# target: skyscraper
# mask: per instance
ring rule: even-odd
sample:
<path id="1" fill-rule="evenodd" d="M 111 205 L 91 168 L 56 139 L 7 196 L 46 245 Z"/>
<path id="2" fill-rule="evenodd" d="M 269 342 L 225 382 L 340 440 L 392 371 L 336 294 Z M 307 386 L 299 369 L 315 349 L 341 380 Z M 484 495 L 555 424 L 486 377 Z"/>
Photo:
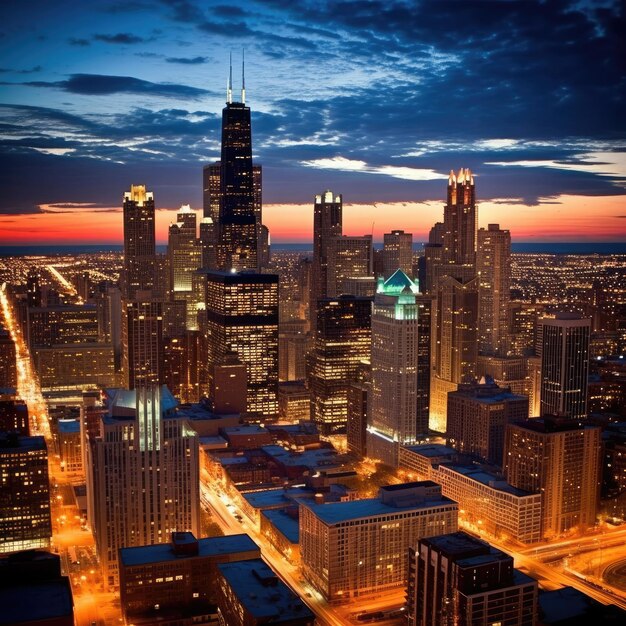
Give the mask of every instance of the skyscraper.
<path id="1" fill-rule="evenodd" d="M 123 370 L 125 388 L 131 389 L 144 385 L 162 384 L 163 380 L 163 303 L 150 297 L 150 292 L 144 293 L 144 298 L 140 292 L 136 295 L 141 299 L 123 302 L 122 320 Z"/>
<path id="2" fill-rule="evenodd" d="M 506 355 L 508 346 L 509 322 L 510 285 L 511 281 L 510 268 L 511 239 L 509 230 L 501 230 L 498 224 L 489 224 L 488 229 L 481 228 L 478 232 L 477 257 L 477 272 L 479 276 L 479 351 L 484 354 Z"/>
<path id="3" fill-rule="evenodd" d="M 48 471 L 48 453 L 44 438 L 40 436 L 28 437 L 19 436 L 15 433 L 0 434 L 0 553 L 49 547 L 52 533 Z"/>
<path id="4" fill-rule="evenodd" d="M 136 390 L 112 390 L 108 395 L 108 413 L 100 420 L 99 433 L 88 440 L 88 511 L 103 572 L 105 586 L 110 588 L 118 585 L 118 552 L 120 548 L 168 542 L 172 532 L 190 531 L 197 535 L 199 531 L 199 479 L 198 436 L 190 427 L 186 419 L 176 413 L 176 401 L 166 388 L 146 385 Z"/>
<path id="5" fill-rule="evenodd" d="M 123 293 L 126 298 L 134 298 L 136 291 L 153 289 L 155 276 L 155 211 L 154 196 L 152 192 L 146 191 L 146 187 L 142 185 L 131 185 L 130 191 L 124 193 L 123 205 L 124 235 L 124 265 L 123 280 L 124 286 Z"/>
<path id="6" fill-rule="evenodd" d="M 444 254 L 444 261 L 451 264 L 464 265 L 474 265 L 476 261 L 477 217 L 474 177 L 469 169 L 461 169 L 457 176 L 451 170 L 448 181 L 447 202 L 444 208 L 444 232 L 443 236 Z"/>
<path id="7" fill-rule="evenodd" d="M 202 247 L 196 236 L 196 213 L 192 211 L 189 205 L 182 205 L 177 215 L 177 221 L 169 226 L 168 247 L 170 282 L 170 292 L 172 300 L 180 300 L 185 302 L 186 312 L 186 326 L 188 330 L 197 330 L 197 307 L 192 282 L 193 272 L 202 265 Z"/>
<path id="8" fill-rule="evenodd" d="M 313 260 L 311 274 L 310 317 L 311 331 L 314 336 L 316 320 L 317 301 L 328 296 L 327 288 L 328 280 L 328 246 L 331 238 L 342 236 L 342 195 L 334 195 L 332 191 L 328 190 L 321 194 L 316 196 L 314 206 L 313 243 Z"/>
<path id="9" fill-rule="evenodd" d="M 446 429 L 447 393 L 454 390 L 461 381 L 475 377 L 478 351 L 478 303 L 479 281 L 476 275 L 477 214 L 474 177 L 469 169 L 461 169 L 457 176 L 451 171 L 448 181 L 447 202 L 444 208 L 444 220 L 442 225 L 437 224 L 431 231 L 431 241 L 442 244 L 442 249 L 435 254 L 428 256 L 425 271 L 431 292 L 436 298 L 436 313 L 433 317 L 435 330 L 431 393 L 430 428 L 443 433 Z"/>
<path id="10" fill-rule="evenodd" d="M 360 361 L 369 360 L 371 348 L 371 299 L 343 296 L 339 298 L 318 300 L 317 322 L 312 355 L 310 359 L 311 369 L 309 376 L 309 387 L 311 391 L 311 418 L 317 423 L 324 434 L 343 429 L 347 423 L 348 389 L 351 381 L 355 379 Z"/>
<path id="11" fill-rule="evenodd" d="M 601 427 L 581 424 L 569 419 L 546 416 L 545 418 L 525 420 L 508 426 L 506 432 L 503 467 L 507 482 L 517 488 L 542 495 L 542 534 L 545 539 L 560 535 L 576 527 L 584 529 L 595 525 L 601 476 L 600 464 L 601 444 Z"/>
<path id="12" fill-rule="evenodd" d="M 584 418 L 587 414 L 587 398 L 589 363 L 589 346 L 591 326 L 591 320 L 574 313 L 558 313 L 553 316 L 545 316 L 538 321 L 538 355 L 541 359 L 541 378 L 540 399 L 541 415 L 557 414 L 575 418 Z"/>
<path id="13" fill-rule="evenodd" d="M 447 394 L 456 389 L 458 384 L 476 377 L 478 338 L 478 277 L 465 282 L 444 274 L 439 279 L 436 294 L 436 320 L 431 392 L 430 428 L 439 432 L 445 432 L 447 417 Z"/>
<path id="14" fill-rule="evenodd" d="M 357 236 L 342 236 L 330 237 L 326 244 L 327 254 L 327 274 L 326 297 L 337 297 L 348 293 L 346 286 L 348 279 L 355 278 L 373 277 L 373 251 L 371 235 Z"/>
<path id="15" fill-rule="evenodd" d="M 251 272 L 208 272 L 203 272 L 205 312 L 201 332 L 205 346 L 206 362 L 204 375 L 209 390 L 212 385 L 213 369 L 215 365 L 221 363 L 228 352 L 235 352 L 247 368 L 247 420 L 261 422 L 276 420 L 278 414 L 277 394 L 278 384 L 278 276 L 271 274 L 258 274 Z"/>
<path id="16" fill-rule="evenodd" d="M 488 544 L 463 532 L 455 532 L 434 537 L 419 539 L 416 548 L 409 548 L 409 566 L 407 600 L 408 626 L 470 626 L 478 624 L 517 626 L 532 626 L 536 625 L 538 588 L 537 581 L 514 568 L 513 558 Z"/>
<path id="17" fill-rule="evenodd" d="M 255 203 L 255 189 L 253 177 L 251 123 L 250 108 L 245 105 L 245 83 L 242 83 L 241 102 L 232 102 L 232 68 L 231 66 L 226 106 L 222 114 L 222 136 L 220 170 L 219 227 L 218 265 L 221 270 L 255 270 L 259 268 L 258 251 L 259 227 Z"/>
<path id="18" fill-rule="evenodd" d="M 411 233 L 406 233 L 402 230 L 394 230 L 389 233 L 384 233 L 383 264 L 383 274 L 385 279 L 389 278 L 397 269 L 400 269 L 409 276 L 413 276 L 413 252 L 412 247 L 413 241 L 413 237 Z"/>
<path id="19" fill-rule="evenodd" d="M 430 302 L 420 298 L 418 286 L 402 270 L 398 270 L 385 281 L 379 278 L 379 285 L 372 309 L 371 408 L 368 426 L 367 445 L 368 455 L 381 459 L 388 465 L 397 466 L 398 458 L 398 446 L 415 443 L 417 435 L 427 431 L 429 377 L 428 366 L 430 358 L 430 330 L 419 320 L 422 315 L 430 320 Z"/>

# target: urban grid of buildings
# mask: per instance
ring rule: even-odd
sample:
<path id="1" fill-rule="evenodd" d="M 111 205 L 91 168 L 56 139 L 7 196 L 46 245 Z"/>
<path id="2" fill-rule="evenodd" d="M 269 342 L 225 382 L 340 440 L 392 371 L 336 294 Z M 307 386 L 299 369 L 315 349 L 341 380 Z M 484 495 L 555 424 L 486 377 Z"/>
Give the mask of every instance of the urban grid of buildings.
<path id="1" fill-rule="evenodd" d="M 222 116 L 221 159 L 202 168 L 203 208 L 201 219 L 189 205 L 182 205 L 168 231 L 167 252 L 158 252 L 155 236 L 156 196 L 144 183 L 122 190 L 124 257 L 107 252 L 81 259 L 14 259 L 0 295 L 0 607 L 0 624 L 133 624 L 142 626 L 347 624 L 379 621 L 414 626 L 524 626 L 611 623 L 624 619 L 624 577 L 602 581 L 602 542 L 625 541 L 618 526 L 626 513 L 626 287 L 623 258 L 591 263 L 569 257 L 536 261 L 511 254 L 511 233 L 497 224 L 479 225 L 476 178 L 468 168 L 450 172 L 442 221 L 433 225 L 427 243 L 417 252 L 412 234 L 398 229 L 385 234 L 382 248 L 368 235 L 343 234 L 343 194 L 326 189 L 312 199 L 313 252 L 270 254 L 270 233 L 263 223 L 262 166 L 253 162 L 250 106 L 233 98 L 232 69 Z M 118 613 L 84 605 L 89 596 L 120 599 Z M 559 568 L 549 568 L 542 559 L 553 544 Z M 84 538 L 93 538 L 93 551 L 77 550 Z M 571 267 L 590 287 L 578 288 Z"/>

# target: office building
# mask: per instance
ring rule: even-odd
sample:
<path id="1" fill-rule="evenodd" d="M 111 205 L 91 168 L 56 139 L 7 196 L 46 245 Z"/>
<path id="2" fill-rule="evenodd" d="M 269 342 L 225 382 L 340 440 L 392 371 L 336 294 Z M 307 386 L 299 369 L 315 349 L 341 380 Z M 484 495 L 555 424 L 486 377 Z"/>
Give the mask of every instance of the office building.
<path id="1" fill-rule="evenodd" d="M 17 388 L 16 352 L 15 345 L 10 334 L 0 322 L 0 388 Z"/>
<path id="2" fill-rule="evenodd" d="M 344 296 L 334 299 L 318 299 L 316 331 L 313 351 L 310 358 L 309 387 L 311 391 L 311 417 L 325 434 L 344 429 L 347 421 L 347 397 L 349 384 L 356 376 L 359 361 L 370 359 L 371 341 L 371 299 Z"/>
<path id="3" fill-rule="evenodd" d="M 367 433 L 368 403 L 371 387 L 371 365 L 369 361 L 363 361 L 358 364 L 356 376 L 349 384 L 347 395 L 347 448 L 350 453 L 360 458 L 367 456 Z"/>
<path id="4" fill-rule="evenodd" d="M 143 385 L 135 390 L 112 390 L 108 392 L 107 413 L 101 418 L 97 435 L 89 438 L 87 446 L 87 481 L 89 498 L 88 509 L 90 523 L 93 529 L 100 562 L 102 566 L 105 588 L 118 586 L 118 548 L 169 542 L 172 532 L 190 531 L 197 535 L 199 530 L 199 477 L 198 436 L 191 428 L 187 420 L 176 413 L 176 402 L 166 387 Z"/>
<path id="5" fill-rule="evenodd" d="M 441 495 L 441 487 L 430 481 L 381 487 L 378 498 L 323 504 L 302 502 L 300 512 L 300 545 L 303 575 L 328 602 L 354 601 L 358 597 L 400 588 L 406 580 L 408 550 L 417 539 L 457 531 L 457 503 Z"/>
<path id="6" fill-rule="evenodd" d="M 379 285 L 372 309 L 372 338 L 370 415 L 368 425 L 367 445 L 368 455 L 395 467 L 398 462 L 398 446 L 415 443 L 418 435 L 428 431 L 428 415 L 430 380 L 430 300 L 419 293 L 418 286 L 402 270 L 398 270 L 385 281 L 379 277 Z"/>
<path id="7" fill-rule="evenodd" d="M 286 626 L 313 626 L 316 620 L 313 614 L 298 596 L 293 593 L 289 587 L 282 582 L 274 571 L 262 559 L 256 559 L 217 564 L 217 598 L 219 622 L 220 626 L 260 626 L 267 623 Z"/>
<path id="8" fill-rule="evenodd" d="M 454 391 L 463 380 L 476 378 L 478 349 L 478 318 L 479 278 L 473 278 L 467 281 L 446 275 L 439 278 L 436 291 L 436 314 L 432 317 L 436 319 L 432 376 L 431 395 L 430 428 L 438 432 L 445 432 L 447 427 L 447 393 Z"/>
<path id="9" fill-rule="evenodd" d="M 137 291 L 151 290 L 156 286 L 155 277 L 155 212 L 154 193 L 146 190 L 144 185 L 131 185 L 130 191 L 124 193 L 123 202 L 124 257 L 123 276 L 123 296 L 128 299 L 134 299 Z"/>
<path id="10" fill-rule="evenodd" d="M 219 414 L 236 414 L 245 415 L 247 411 L 247 367 L 239 358 L 237 352 L 231 351 L 225 353 L 221 359 L 213 364 L 209 395 L 214 413 Z"/>
<path id="11" fill-rule="evenodd" d="M 15 433 L 0 434 L 0 553 L 49 547 L 52 533 L 50 507 L 47 446 L 42 436 L 27 437 L 20 436 Z"/>
<path id="12" fill-rule="evenodd" d="M 279 379 L 282 381 L 292 381 L 303 380 L 306 376 L 306 356 L 311 342 L 310 338 L 304 330 L 305 324 L 301 325 L 302 330 L 281 330 L 285 325 L 281 323 L 279 333 Z"/>
<path id="13" fill-rule="evenodd" d="M 336 297 L 348 293 L 348 289 L 354 278 L 367 278 L 373 276 L 372 235 L 358 236 L 341 236 L 331 237 L 326 244 L 327 258 L 327 274 L 326 297 Z"/>
<path id="14" fill-rule="evenodd" d="M 479 377 L 486 376 L 490 376 L 496 384 L 502 387 L 509 387 L 513 393 L 521 395 L 526 395 L 530 396 L 532 388 L 529 372 L 529 368 L 528 357 L 520 356 L 506 356 L 484 355 L 479 355 L 477 361 L 477 371 Z M 538 416 L 539 413 L 531 413 L 529 408 L 529 417 Z"/>
<path id="15" fill-rule="evenodd" d="M 478 230 L 476 262 L 476 268 L 479 278 L 479 352 L 486 354 L 506 355 L 508 348 L 510 328 L 509 321 L 510 290 L 511 278 L 511 238 L 509 230 L 501 230 L 498 224 L 489 224 L 487 229 L 482 228 Z"/>
<path id="16" fill-rule="evenodd" d="M 30 433 L 29 414 L 27 405 L 21 400 L 17 396 L 13 388 L 0 388 L 0 432 L 14 432 L 22 436 L 28 436 Z"/>
<path id="17" fill-rule="evenodd" d="M 587 414 L 587 400 L 589 365 L 589 348 L 591 325 L 591 320 L 574 313 L 558 313 L 553 316 L 545 316 L 539 319 L 537 352 L 541 360 L 541 378 L 540 399 L 541 415 L 563 415 L 576 419 L 586 418 Z"/>
<path id="18" fill-rule="evenodd" d="M 438 466 L 443 463 L 450 463 L 455 462 L 458 458 L 458 453 L 453 449 L 441 444 L 431 443 L 424 443 L 411 446 L 401 446 L 399 450 L 399 468 L 405 471 L 408 476 L 411 480 L 431 480 L 433 477 Z"/>
<path id="19" fill-rule="evenodd" d="M 477 213 L 474 177 L 469 169 L 461 169 L 457 176 L 452 170 L 449 176 L 447 194 L 447 201 L 444 207 L 444 223 L 440 230 L 443 234 L 443 257 L 445 263 L 459 265 L 474 266 L 476 262 L 477 221 Z"/>
<path id="20" fill-rule="evenodd" d="M 83 462 L 81 444 L 80 420 L 76 419 L 60 419 L 57 424 L 58 432 L 58 440 L 61 463 L 61 470 L 67 475 L 71 482 L 84 482 Z"/>
<path id="21" fill-rule="evenodd" d="M 442 494 L 458 503 L 462 521 L 473 526 L 476 530 L 485 532 L 495 537 L 525 544 L 538 543 L 542 538 L 542 496 L 538 493 L 533 493 L 511 486 L 501 476 L 485 470 L 475 465 L 461 465 L 445 462 L 432 467 L 430 474 L 432 480 L 441 485 Z"/>
<path id="22" fill-rule="evenodd" d="M 99 339 L 98 312 L 96 307 L 91 305 L 60 305 L 55 306 L 36 308 L 29 308 L 27 314 L 27 333 L 28 343 L 31 350 L 37 347 L 52 347 L 61 345 L 97 343 Z"/>
<path id="23" fill-rule="evenodd" d="M 310 392 L 302 380 L 294 380 L 280 383 L 278 389 L 278 396 L 279 418 L 280 422 L 297 423 L 310 420 L 311 405 L 310 400 Z"/>
<path id="24" fill-rule="evenodd" d="M 503 466 L 506 481 L 514 487 L 534 493 L 541 493 L 543 510 L 542 535 L 548 539 L 562 534 L 576 527 L 582 530 L 595 525 L 601 478 L 600 462 L 601 448 L 601 430 L 598 426 L 583 425 L 573 420 L 547 416 L 541 419 L 528 420 L 508 425 L 506 433 Z"/>
<path id="25" fill-rule="evenodd" d="M 384 244 L 382 256 L 383 275 L 385 279 L 389 278 L 397 269 L 401 269 L 406 275 L 413 276 L 413 237 L 411 233 L 406 233 L 402 230 L 394 230 L 384 234 Z"/>
<path id="26" fill-rule="evenodd" d="M 125 385 L 126 389 L 133 389 L 141 385 L 152 384 L 161 384 L 163 380 L 163 329 L 164 305 L 162 301 L 152 299 L 150 292 L 137 294 L 140 299 L 132 301 L 125 301 L 122 313 L 122 333 L 123 361 L 122 365 Z"/>
<path id="27" fill-rule="evenodd" d="M 478 624 L 517 626 L 536 626 L 538 586 L 536 581 L 514 568 L 513 557 L 462 531 L 435 537 L 422 539 L 410 550 L 407 601 L 407 616 L 409 626 L 472 626 Z"/>
<path id="28" fill-rule="evenodd" d="M 247 403 L 246 420 L 260 422 L 275 421 L 278 415 L 277 391 L 278 385 L 278 276 L 271 274 L 259 274 L 247 272 L 205 272 L 203 276 L 205 309 L 202 335 L 206 348 L 206 378 L 209 390 L 212 385 L 213 367 L 221 361 L 227 353 L 235 351 L 247 370 Z"/>
<path id="29" fill-rule="evenodd" d="M 321 194 L 315 196 L 314 207 L 313 240 L 313 258 L 311 270 L 310 315 L 311 333 L 315 333 L 317 306 L 317 300 L 328 297 L 327 287 L 329 279 L 329 271 L 328 248 L 331 240 L 342 235 L 342 196 L 328 190 Z M 330 267 L 331 273 L 334 268 Z"/>
<path id="30" fill-rule="evenodd" d="M 199 355 L 199 344 L 200 340 L 199 331 L 190 330 L 180 336 L 163 338 L 163 382 L 177 399 L 182 403 L 200 402 Z"/>
<path id="31" fill-rule="evenodd" d="M 458 390 L 448 393 L 447 426 L 447 445 L 464 454 L 470 455 L 477 460 L 497 465 L 501 465 L 504 445 L 505 430 L 508 423 L 528 419 L 528 396 L 513 394 L 509 388 L 501 388 L 489 377 L 484 377 L 479 381 L 459 384 Z"/>
<path id="32" fill-rule="evenodd" d="M 146 626 L 154 624 L 174 624 L 187 626 L 198 622 L 202 615 L 215 613 L 217 564 L 260 558 L 260 550 L 251 538 L 244 534 L 196 539 L 192 532 L 173 532 L 168 543 L 121 548 L 119 557 L 120 569 L 120 596 L 122 612 L 126 622 Z"/>

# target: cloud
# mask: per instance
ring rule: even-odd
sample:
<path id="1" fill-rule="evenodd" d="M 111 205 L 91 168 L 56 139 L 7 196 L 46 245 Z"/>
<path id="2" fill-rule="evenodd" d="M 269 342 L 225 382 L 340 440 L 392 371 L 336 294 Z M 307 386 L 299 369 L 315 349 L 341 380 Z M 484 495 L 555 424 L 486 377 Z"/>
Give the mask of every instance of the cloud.
<path id="1" fill-rule="evenodd" d="M 7 73 L 24 74 L 39 73 L 42 69 L 42 65 L 38 65 L 29 69 L 25 69 L 17 70 L 6 68 L 0 68 L 0 73 Z"/>
<path id="2" fill-rule="evenodd" d="M 118 33 L 116 34 L 94 34 L 93 37 L 94 41 L 99 41 L 111 44 L 136 44 L 145 42 L 149 40 L 139 36 L 128 33 Z"/>
<path id="3" fill-rule="evenodd" d="M 133 77 L 123 76 L 115 76 L 95 74 L 72 74 L 68 80 L 54 82 L 36 81 L 21 83 L 0 83 L 5 85 L 14 84 L 19 84 L 28 86 L 60 89 L 69 93 L 85 95 L 107 95 L 121 93 L 146 94 L 163 97 L 188 98 L 194 99 L 212 93 L 204 89 L 184 85 L 169 83 L 155 83 Z"/>
<path id="4" fill-rule="evenodd" d="M 121 212 L 121 207 L 113 207 L 91 202 L 57 202 L 59 203 L 40 204 L 38 207 L 40 212 L 45 213 L 81 213 L 88 209 L 91 212 L 97 212 L 101 213 L 106 212 Z"/>
<path id="5" fill-rule="evenodd" d="M 378 166 L 368 165 L 366 162 L 358 160 L 352 160 L 339 156 L 336 157 L 316 159 L 311 161 L 300 161 L 304 166 L 322 169 L 332 169 L 349 172 L 361 172 L 371 174 L 378 174 L 406 180 L 419 181 L 427 181 L 447 178 L 447 175 L 441 174 L 430 169 L 422 169 L 418 168 L 386 165 Z"/>
<path id="6" fill-rule="evenodd" d="M 68 39 L 68 43 L 73 46 L 82 47 L 86 47 L 90 45 L 90 41 L 84 38 L 75 38 L 73 37 Z"/>
<path id="7" fill-rule="evenodd" d="M 175 64 L 194 65 L 203 64 L 208 61 L 208 57 L 202 56 L 198 56 L 194 57 L 167 57 L 165 60 L 166 62 Z"/>

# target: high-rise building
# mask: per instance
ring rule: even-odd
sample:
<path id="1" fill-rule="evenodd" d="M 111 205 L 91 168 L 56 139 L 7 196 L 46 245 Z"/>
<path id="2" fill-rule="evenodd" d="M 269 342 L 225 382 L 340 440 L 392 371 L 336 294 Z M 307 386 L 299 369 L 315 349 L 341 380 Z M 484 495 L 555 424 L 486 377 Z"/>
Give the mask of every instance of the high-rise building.
<path id="1" fill-rule="evenodd" d="M 345 428 L 347 420 L 348 388 L 351 381 L 355 379 L 359 362 L 370 358 L 371 344 L 371 299 L 344 296 L 334 299 L 318 299 L 316 331 L 313 350 L 310 358 L 309 387 L 311 391 L 311 419 L 317 423 L 322 431 L 326 434 Z"/>
<path id="2" fill-rule="evenodd" d="M 511 239 L 509 230 L 501 230 L 498 224 L 489 224 L 487 229 L 482 228 L 478 230 L 478 238 L 476 260 L 476 267 L 479 279 L 479 352 L 486 354 L 506 355 L 510 330 L 509 317 L 511 270 Z"/>
<path id="3" fill-rule="evenodd" d="M 372 235 L 350 236 L 343 235 L 330 238 L 327 243 L 327 274 L 326 297 L 336 297 L 348 293 L 348 283 L 350 279 L 373 277 Z"/>
<path id="4" fill-rule="evenodd" d="M 38 267 L 31 267 L 28 272 L 27 277 L 27 303 L 28 307 L 42 307 L 41 277 Z"/>
<path id="5" fill-rule="evenodd" d="M 467 454 L 481 461 L 497 465 L 501 465 L 506 425 L 512 422 L 528 419 L 528 396 L 512 394 L 510 388 L 499 387 L 490 377 L 484 377 L 479 381 L 459 384 L 458 390 L 448 393 L 447 426 L 447 445 L 462 453 Z"/>
<path id="6" fill-rule="evenodd" d="M 168 249 L 169 283 L 169 291 L 173 300 L 180 300 L 185 302 L 186 312 L 186 329 L 191 330 L 198 330 L 197 313 L 197 305 L 192 283 L 193 273 L 202 265 L 202 245 L 196 236 L 196 213 L 192 211 L 189 205 L 182 205 L 177 215 L 177 221 L 169 226 Z"/>
<path id="7" fill-rule="evenodd" d="M 451 170 L 448 182 L 447 202 L 444 208 L 443 244 L 444 248 L 443 254 L 445 263 L 474 266 L 476 261 L 477 219 L 477 214 L 474 177 L 469 169 L 461 169 L 457 176 Z"/>
<path id="8" fill-rule="evenodd" d="M 427 432 L 430 379 L 430 299 L 420 296 L 418 285 L 401 270 L 399 269 L 385 281 L 379 277 L 379 285 L 372 309 L 371 399 L 367 441 L 368 455 L 383 460 L 387 465 L 398 466 L 398 446 L 415 443 L 418 435 Z"/>
<path id="9" fill-rule="evenodd" d="M 177 399 L 182 403 L 200 402 L 199 357 L 199 331 L 187 331 L 184 335 L 163 338 L 163 382 Z"/>
<path id="10" fill-rule="evenodd" d="M 176 413 L 176 401 L 165 387 L 145 385 L 135 390 L 111 390 L 108 399 L 108 412 L 100 421 L 99 434 L 89 439 L 87 447 L 88 512 L 102 566 L 105 586 L 110 588 L 118 585 L 118 552 L 119 548 L 169 542 L 172 532 L 190 531 L 197 535 L 199 531 L 199 477 L 198 436 L 190 427 L 188 421 Z"/>
<path id="11" fill-rule="evenodd" d="M 123 372 L 125 388 L 132 389 L 147 384 L 161 384 L 163 380 L 163 302 L 151 299 L 149 292 L 143 294 L 139 291 L 137 300 L 125 302 L 122 314 Z"/>
<path id="12" fill-rule="evenodd" d="M 300 542 L 302 574 L 328 602 L 350 601 L 356 598 L 399 588 L 404 584 L 407 572 L 407 552 L 417 539 L 456 531 L 458 508 L 456 503 L 441 495 L 441 488 L 430 480 L 381 487 L 377 498 L 324 504 L 301 501 L 300 514 Z"/>
<path id="13" fill-rule="evenodd" d="M 245 416 L 247 409 L 247 367 L 239 358 L 237 352 L 231 351 L 224 354 L 221 360 L 213 364 L 209 396 L 212 401 L 212 411 L 217 414 L 229 414 L 238 413 Z"/>
<path id="14" fill-rule="evenodd" d="M 407 616 L 409 626 L 470 626 L 478 624 L 517 626 L 535 626 L 537 617 L 538 582 L 514 568 L 513 557 L 462 531 L 419 540 L 416 547 L 410 549 L 407 600 Z"/>
<path id="15" fill-rule="evenodd" d="M 553 316 L 544 316 L 538 322 L 538 355 L 541 359 L 541 378 L 540 399 L 541 415 L 558 414 L 577 419 L 587 417 L 587 396 L 589 365 L 589 348 L 591 325 L 591 320 L 575 313 L 558 313 Z"/>
<path id="16" fill-rule="evenodd" d="M 5 329 L 0 321 L 0 388 L 11 388 L 15 389 L 17 386 L 16 351 L 15 344 L 8 330 Z"/>
<path id="17" fill-rule="evenodd" d="M 347 399 L 347 447 L 348 451 L 358 457 L 365 457 L 367 453 L 366 441 L 369 398 L 371 387 L 371 364 L 367 361 L 362 361 L 358 366 L 356 377 L 350 384 L 348 388 Z"/>
<path id="18" fill-rule="evenodd" d="M 478 315 L 479 281 L 475 278 L 466 281 L 447 275 L 439 277 L 436 293 L 436 318 L 431 394 L 430 428 L 439 432 L 445 432 L 447 420 L 447 393 L 454 391 L 459 383 L 476 377 L 478 338 Z"/>
<path id="19" fill-rule="evenodd" d="M 49 347 L 61 345 L 97 343 L 99 339 L 98 316 L 97 307 L 90 305 L 64 305 L 36 308 L 29 308 L 27 314 L 27 333 L 29 346 L 31 350 L 41 347 Z"/>
<path id="20" fill-rule="evenodd" d="M 389 233 L 384 233 L 383 264 L 383 275 L 385 279 L 389 278 L 397 269 L 400 269 L 409 276 L 413 276 L 413 237 L 411 233 L 406 233 L 402 230 L 394 230 Z"/>
<path id="21" fill-rule="evenodd" d="M 142 185 L 131 185 L 130 191 L 124 193 L 123 205 L 124 235 L 124 251 L 123 294 L 125 298 L 134 298 L 136 291 L 152 290 L 155 286 L 155 206 L 153 192 L 146 191 L 146 187 Z"/>
<path id="22" fill-rule="evenodd" d="M 275 420 L 278 415 L 277 393 L 278 383 L 278 276 L 271 274 L 258 274 L 250 272 L 209 272 L 203 272 L 205 312 L 201 334 L 205 343 L 206 363 L 205 377 L 210 390 L 212 383 L 214 365 L 220 363 L 226 354 L 234 351 L 247 368 L 247 420 L 262 422 Z"/>
<path id="23" fill-rule="evenodd" d="M 48 471 L 48 455 L 45 440 L 40 436 L 27 437 L 19 436 L 15 433 L 0 434 L 0 553 L 12 552 L 49 547 L 52 533 Z"/>
<path id="24" fill-rule="evenodd" d="M 601 478 L 600 464 L 601 444 L 601 430 L 598 426 L 582 425 L 571 419 L 547 416 L 541 419 L 532 419 L 508 425 L 506 432 L 503 466 L 506 479 L 512 486 L 534 493 L 541 493 L 543 510 L 542 533 L 545 538 L 561 535 L 575 527 L 584 529 L 595 525 Z"/>
<path id="25" fill-rule="evenodd" d="M 313 244 L 313 258 L 311 272 L 310 315 L 311 333 L 315 333 L 317 301 L 329 296 L 327 289 L 329 272 L 328 249 L 331 238 L 342 236 L 342 195 L 334 195 L 332 191 L 328 190 L 322 194 L 316 195 L 314 205 Z"/>
<path id="26" fill-rule="evenodd" d="M 431 231 L 430 240 L 433 245 L 442 245 L 442 249 L 433 255 L 427 255 L 425 273 L 430 291 L 436 298 L 436 313 L 433 317 L 434 339 L 433 344 L 434 348 L 431 391 L 430 426 L 435 431 L 446 432 L 447 394 L 465 379 L 475 378 L 478 349 L 478 322 L 479 280 L 476 275 L 477 214 L 474 178 L 469 169 L 461 169 L 457 175 L 450 171 L 443 224 L 437 224 Z"/>
<path id="27" fill-rule="evenodd" d="M 232 67 L 227 92 L 227 102 L 222 114 L 222 135 L 220 169 L 218 268 L 225 270 L 259 270 L 258 245 L 260 227 L 255 204 L 254 172 L 252 161 L 252 145 L 250 109 L 245 103 L 245 87 L 242 83 L 241 102 L 232 102 Z"/>

